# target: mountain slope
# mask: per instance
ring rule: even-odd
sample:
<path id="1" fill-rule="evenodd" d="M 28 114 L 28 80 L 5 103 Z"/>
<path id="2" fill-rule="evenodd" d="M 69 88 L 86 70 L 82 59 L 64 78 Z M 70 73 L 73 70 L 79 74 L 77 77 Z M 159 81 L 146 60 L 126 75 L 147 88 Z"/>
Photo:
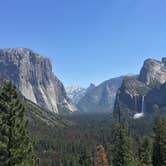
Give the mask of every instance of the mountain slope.
<path id="1" fill-rule="evenodd" d="M 123 76 L 121 77 L 114 78 L 104 82 L 101 84 L 95 87 L 94 87 L 90 90 L 88 90 L 84 97 L 78 102 L 77 106 L 80 111 L 85 112 L 112 112 L 113 110 L 114 103 L 115 99 L 116 93 L 118 89 L 121 85 L 122 81 L 124 77 Z"/>
<path id="2" fill-rule="evenodd" d="M 58 115 L 46 109 L 44 109 L 27 99 L 21 94 L 19 90 L 18 91 L 19 97 L 22 101 L 25 108 L 26 118 L 28 119 L 29 123 L 28 123 L 30 128 L 33 129 L 31 128 L 36 129 L 37 127 L 39 132 L 40 130 L 40 124 L 41 124 L 46 127 L 52 126 L 53 127 L 63 127 L 67 125 L 70 125 L 70 122 L 63 119 Z M 0 94 L 1 92 L 3 87 L 5 83 L 5 80 L 0 79 Z"/>
<path id="3" fill-rule="evenodd" d="M 66 92 L 63 85 L 53 73 L 51 63 L 49 59 L 36 53 L 29 49 L 19 48 L 16 49 L 0 49 L 0 78 L 11 80 L 13 81 L 13 82 L 27 99 L 42 107 L 50 110 L 50 111 L 58 113 L 60 108 L 60 110 L 76 111 L 74 110 L 76 110 L 68 98 L 66 94 Z"/>

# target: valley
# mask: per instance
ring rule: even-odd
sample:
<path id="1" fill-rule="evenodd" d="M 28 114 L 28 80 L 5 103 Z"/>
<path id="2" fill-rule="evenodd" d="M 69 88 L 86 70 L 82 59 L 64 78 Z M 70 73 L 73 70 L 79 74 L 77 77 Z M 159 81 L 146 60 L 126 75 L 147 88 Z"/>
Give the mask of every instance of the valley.
<path id="1" fill-rule="evenodd" d="M 32 143 L 38 166 L 116 166 L 118 156 L 125 157 L 125 152 L 129 157 L 123 159 L 129 164 L 125 165 L 139 166 L 144 159 L 141 153 L 145 153 L 149 156 L 148 161 L 152 164 L 153 161 L 151 157 L 155 150 L 152 148 L 155 144 L 153 135 L 156 134 L 154 128 L 158 116 L 160 120 L 156 123 L 165 122 L 162 118 L 166 117 L 166 111 L 165 98 L 166 91 L 165 87 L 166 75 L 166 69 L 165 58 L 160 61 L 149 59 L 145 61 L 139 75 L 130 76 L 126 75 L 110 79 L 98 85 L 91 84 L 88 88 L 74 87 L 64 87 L 61 81 L 56 77 L 52 71 L 52 66 L 50 60 L 40 55 L 29 49 L 18 48 L 16 49 L 8 49 L 0 50 L 0 72 L 1 87 L 0 91 L 4 92 L 4 88 L 9 80 L 15 85 L 18 93 L 18 97 L 25 107 L 25 119 L 28 120 L 28 129 L 31 143 Z M 148 149 L 143 149 L 146 151 L 140 152 L 145 140 L 148 141 Z M 125 148 L 121 151 L 115 151 L 120 148 Z M 118 132 L 121 136 L 119 137 Z"/>

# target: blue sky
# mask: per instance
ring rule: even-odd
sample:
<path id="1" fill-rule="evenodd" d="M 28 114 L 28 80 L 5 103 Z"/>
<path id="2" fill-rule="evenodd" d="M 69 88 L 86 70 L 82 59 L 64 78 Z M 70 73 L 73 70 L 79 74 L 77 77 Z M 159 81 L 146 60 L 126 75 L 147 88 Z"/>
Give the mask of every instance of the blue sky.
<path id="1" fill-rule="evenodd" d="M 112 77 L 130 73 L 138 73 L 142 65 L 143 61 L 147 58 L 154 58 L 159 59 L 166 55 L 166 0 L 1 0 L 0 11 L 0 48 L 19 47 L 23 47 L 30 48 L 50 58 L 53 64 L 54 73 L 60 78 L 65 85 L 75 85 L 88 86 L 90 82 L 92 82 L 97 84 Z"/>

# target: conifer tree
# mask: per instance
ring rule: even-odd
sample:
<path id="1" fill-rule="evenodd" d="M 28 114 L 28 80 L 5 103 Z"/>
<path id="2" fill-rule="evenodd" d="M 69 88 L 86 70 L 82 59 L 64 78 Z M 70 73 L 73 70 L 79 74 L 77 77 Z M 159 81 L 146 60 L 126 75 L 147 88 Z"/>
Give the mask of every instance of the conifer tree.
<path id="1" fill-rule="evenodd" d="M 139 165 L 142 166 L 152 166 L 152 157 L 151 153 L 152 155 L 151 144 L 148 138 L 147 137 L 143 139 L 140 149 L 140 160 L 138 161 L 140 161 Z"/>
<path id="2" fill-rule="evenodd" d="M 136 161 L 134 159 L 131 143 L 131 139 L 128 134 L 128 130 L 126 126 L 124 124 L 116 123 L 114 128 L 113 137 L 112 143 L 113 143 L 112 155 L 113 161 L 112 160 L 113 166 L 134 166 L 136 165 Z"/>
<path id="3" fill-rule="evenodd" d="M 86 145 L 85 147 L 81 147 L 80 151 L 81 151 L 79 162 L 80 165 L 83 166 L 91 166 L 92 164 L 92 155 L 88 147 Z"/>
<path id="4" fill-rule="evenodd" d="M 119 100 L 116 104 L 117 104 L 116 109 L 116 118 L 118 121 L 119 122 L 115 122 L 113 131 L 112 136 L 112 160 L 113 166 L 135 166 L 136 164 L 136 160 L 135 162 L 134 157 L 132 149 L 131 139 L 129 135 L 128 128 L 126 124 L 121 122 L 121 112 L 119 104 Z"/>
<path id="5" fill-rule="evenodd" d="M 153 150 L 153 165 L 156 166 L 165 166 L 166 164 L 166 120 L 165 118 L 157 117 L 155 122 L 154 131 L 155 137 L 154 135 Z"/>
<path id="6" fill-rule="evenodd" d="M 25 121 L 24 117 L 25 109 L 22 103 L 19 98 L 16 88 L 10 81 L 7 81 L 3 87 L 0 96 L 0 165 L 5 166 L 36 166 L 36 162 L 34 158 L 32 147 L 32 146 L 29 139 L 27 128 L 27 121 Z"/>

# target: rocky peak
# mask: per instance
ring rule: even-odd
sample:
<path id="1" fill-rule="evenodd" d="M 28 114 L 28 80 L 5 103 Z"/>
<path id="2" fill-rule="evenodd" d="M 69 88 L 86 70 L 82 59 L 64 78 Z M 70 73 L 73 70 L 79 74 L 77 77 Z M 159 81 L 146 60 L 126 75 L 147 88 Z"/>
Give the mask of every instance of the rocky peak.
<path id="1" fill-rule="evenodd" d="M 97 86 L 95 84 L 91 83 L 89 86 L 89 88 L 95 88 Z"/>
<path id="2" fill-rule="evenodd" d="M 113 78 L 104 82 L 99 85 L 95 86 L 92 84 L 90 87 L 90 89 L 88 88 L 85 94 L 80 100 L 77 105 L 80 111 L 85 112 L 111 112 L 113 109 L 114 104 L 116 95 L 118 89 L 121 85 L 122 81 L 124 77 L 122 75 L 121 77 Z"/>
<path id="3" fill-rule="evenodd" d="M 52 67 L 51 63 L 49 59 L 45 57 L 40 55 L 29 49 L 21 48 L 17 48 L 15 49 L 0 49 L 0 71 L 1 69 L 0 78 L 3 78 L 11 80 L 12 80 L 26 98 L 41 106 L 50 110 L 57 113 L 59 112 L 59 108 L 62 109 L 67 109 L 71 111 L 75 110 L 73 105 L 72 105 L 67 97 L 66 92 L 62 84 L 53 73 L 52 71 Z"/>
<path id="4" fill-rule="evenodd" d="M 91 83 L 87 89 L 86 91 L 89 92 L 95 88 L 97 86 L 95 84 Z"/>
<path id="5" fill-rule="evenodd" d="M 11 54 L 9 55 L 15 57 L 20 57 L 18 56 L 23 55 L 29 57 L 35 57 L 33 56 L 38 57 L 43 59 L 47 59 L 47 58 L 37 53 L 30 49 L 26 48 L 7 48 L 5 49 L 0 49 L 0 54 L 7 55 Z"/>
<path id="6" fill-rule="evenodd" d="M 164 94 L 165 93 L 165 89 L 166 85 L 164 88 L 159 88 L 160 90 L 159 89 L 158 91 L 158 87 L 162 87 L 166 81 L 166 58 L 162 58 L 162 60 L 160 61 L 152 59 L 149 59 L 145 60 L 145 61 L 138 77 L 126 77 L 123 81 L 121 88 L 119 90 L 118 97 L 125 110 L 130 112 L 131 113 L 135 113 L 140 112 L 142 104 L 142 99 L 144 99 L 145 110 L 149 111 L 152 110 L 152 106 L 156 103 L 159 107 L 164 105 L 163 99 L 165 102 L 165 95 L 161 95 L 162 93 Z M 163 101 L 162 102 L 161 104 L 158 100 L 159 100 Z"/>
<path id="7" fill-rule="evenodd" d="M 147 85 L 153 86 L 154 85 L 157 83 L 158 83 L 162 84 L 166 82 L 166 58 L 162 58 L 162 61 L 158 61 L 153 59 L 147 59 L 144 63 L 143 67 L 142 68 L 138 79 L 143 82 Z"/>
<path id="8" fill-rule="evenodd" d="M 120 89 L 121 91 L 125 91 L 124 92 L 132 97 L 138 95 L 145 95 L 149 89 L 146 85 L 135 78 L 133 77 L 126 76 L 123 81 L 122 85 Z"/>

